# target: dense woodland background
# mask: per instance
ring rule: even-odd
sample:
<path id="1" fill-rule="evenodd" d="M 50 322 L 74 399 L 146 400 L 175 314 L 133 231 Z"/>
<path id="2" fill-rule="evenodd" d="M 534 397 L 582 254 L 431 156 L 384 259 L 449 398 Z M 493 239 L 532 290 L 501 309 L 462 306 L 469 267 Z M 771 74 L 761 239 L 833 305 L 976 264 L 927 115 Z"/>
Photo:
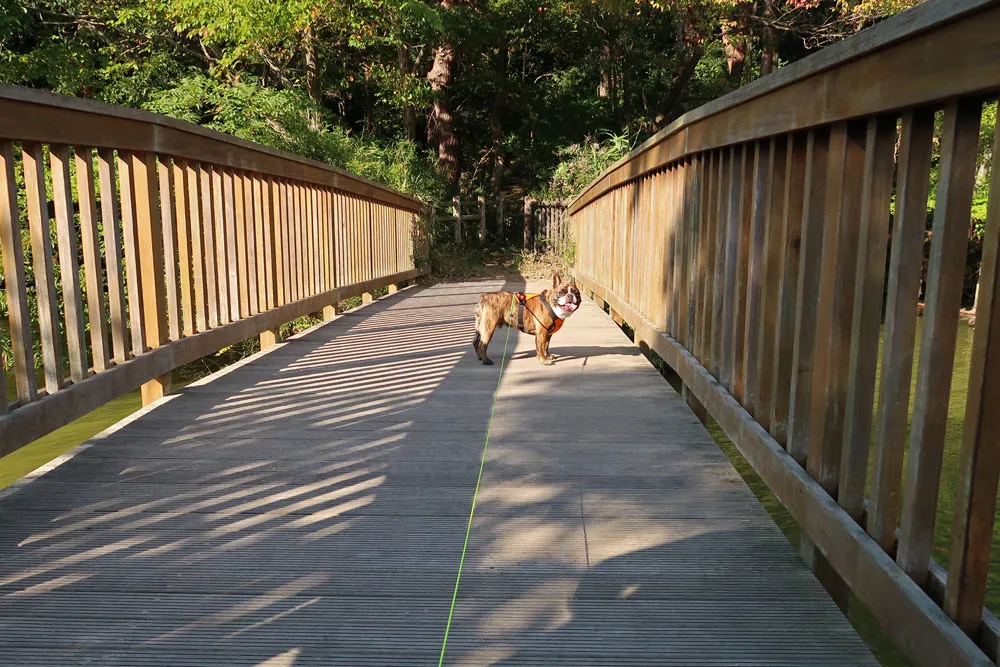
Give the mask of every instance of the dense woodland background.
<path id="1" fill-rule="evenodd" d="M 919 0 L 760 0 L 753 2 L 714 0 L 318 0 L 0 0 L 0 80 L 160 112 L 340 166 L 428 199 L 444 200 L 458 194 L 571 196 L 628 149 L 684 112 L 913 4 Z"/>

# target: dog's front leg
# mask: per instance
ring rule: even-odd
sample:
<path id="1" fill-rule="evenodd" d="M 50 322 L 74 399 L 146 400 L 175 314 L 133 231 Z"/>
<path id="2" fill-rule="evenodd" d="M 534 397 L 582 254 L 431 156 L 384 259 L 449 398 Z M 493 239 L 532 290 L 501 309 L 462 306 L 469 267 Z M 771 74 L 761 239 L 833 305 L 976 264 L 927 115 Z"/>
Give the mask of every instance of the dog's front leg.
<path id="1" fill-rule="evenodd" d="M 553 358 L 548 352 L 548 347 L 550 336 L 548 331 L 540 328 L 536 333 L 536 350 L 538 361 L 544 365 L 551 365 L 554 363 Z"/>

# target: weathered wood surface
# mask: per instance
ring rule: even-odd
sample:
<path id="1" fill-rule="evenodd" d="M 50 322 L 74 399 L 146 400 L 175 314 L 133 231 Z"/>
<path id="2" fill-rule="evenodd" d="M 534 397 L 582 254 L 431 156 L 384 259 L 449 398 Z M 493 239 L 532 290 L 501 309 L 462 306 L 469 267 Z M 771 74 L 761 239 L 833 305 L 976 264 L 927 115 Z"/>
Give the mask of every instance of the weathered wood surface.
<path id="1" fill-rule="evenodd" d="M 55 469 L 0 499 L 0 663 L 15 665 L 429 665 L 439 654 L 499 368 L 478 365 L 471 349 L 472 311 L 479 292 L 500 285 L 479 283 L 407 291 L 326 324 L 232 370 L 179 392 L 98 440 Z M 504 372 L 445 663 L 453 665 L 873 665 L 877 664 L 685 404 L 599 309 L 588 301 L 554 339 L 555 367 L 538 366 L 530 337 L 511 333 L 512 357 Z M 500 362 L 505 331 L 492 342 L 491 355 Z"/>

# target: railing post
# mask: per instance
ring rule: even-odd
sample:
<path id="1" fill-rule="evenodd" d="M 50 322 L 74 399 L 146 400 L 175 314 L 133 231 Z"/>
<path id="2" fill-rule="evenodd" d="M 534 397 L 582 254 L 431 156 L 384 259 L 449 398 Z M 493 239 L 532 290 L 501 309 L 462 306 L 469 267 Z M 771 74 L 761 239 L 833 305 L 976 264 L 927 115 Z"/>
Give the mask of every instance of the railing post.
<path id="1" fill-rule="evenodd" d="M 480 244 L 485 243 L 486 233 L 486 211 L 485 198 L 481 195 L 477 197 L 479 209 L 479 228 L 478 235 Z"/>
<path id="2" fill-rule="evenodd" d="M 497 212 L 497 218 L 498 236 L 501 246 L 505 241 L 504 208 L 504 197 L 500 193 L 499 198 Z"/>
<path id="3" fill-rule="evenodd" d="M 162 223 L 158 185 L 156 157 L 153 153 L 136 153 L 131 155 L 133 178 L 137 249 L 139 256 L 139 272 L 145 340 L 148 348 L 154 349 L 168 342 L 167 327 L 166 287 L 164 269 Z M 142 385 L 141 389 L 142 403 L 147 405 L 169 393 L 171 389 L 171 374 L 167 373 Z"/>
<path id="4" fill-rule="evenodd" d="M 527 196 L 524 200 L 524 230 L 523 249 L 528 252 L 533 252 L 535 244 L 534 221 L 534 210 L 535 200 Z"/>
<path id="5" fill-rule="evenodd" d="M 261 332 L 260 337 L 260 344 L 261 350 L 266 350 L 276 345 L 281 342 L 280 330 L 277 328 Z"/>

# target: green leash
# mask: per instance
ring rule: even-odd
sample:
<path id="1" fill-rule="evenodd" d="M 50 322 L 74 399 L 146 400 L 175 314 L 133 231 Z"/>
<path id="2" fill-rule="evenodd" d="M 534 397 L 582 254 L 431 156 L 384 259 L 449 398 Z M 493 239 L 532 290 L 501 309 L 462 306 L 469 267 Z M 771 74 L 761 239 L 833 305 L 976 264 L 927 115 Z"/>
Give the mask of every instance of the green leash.
<path id="1" fill-rule="evenodd" d="M 477 482 L 474 494 L 455 585 L 452 598 L 441 650 L 438 667 L 442 667 L 444 660 L 447 644 L 458 592 L 474 515 L 483 473 L 488 446 L 503 370 L 505 363 L 511 326 L 508 324 L 505 340 L 505 345 L 498 376 L 497 386 L 495 390 L 485 440 Z M 514 313 L 514 302 L 512 298 L 511 317 Z"/>

